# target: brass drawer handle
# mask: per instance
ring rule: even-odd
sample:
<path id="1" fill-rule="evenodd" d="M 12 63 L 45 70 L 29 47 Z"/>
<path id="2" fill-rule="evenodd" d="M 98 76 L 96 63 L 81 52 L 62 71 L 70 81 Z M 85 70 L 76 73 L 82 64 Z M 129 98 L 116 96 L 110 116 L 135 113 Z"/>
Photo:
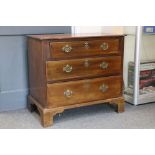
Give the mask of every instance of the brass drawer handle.
<path id="1" fill-rule="evenodd" d="M 71 90 L 67 89 L 68 90 L 64 91 L 64 96 L 69 98 L 70 97 L 72 96 L 73 92 Z"/>
<path id="2" fill-rule="evenodd" d="M 107 50 L 109 47 L 108 43 L 104 42 L 103 42 L 100 47 L 102 50 Z"/>
<path id="3" fill-rule="evenodd" d="M 72 72 L 72 68 L 73 69 L 71 65 L 67 64 L 67 65 L 63 67 L 63 71 L 67 73 L 68 73 Z"/>
<path id="4" fill-rule="evenodd" d="M 72 51 L 72 47 L 68 45 L 64 45 L 66 46 L 62 47 L 62 51 L 66 53 L 70 53 Z"/>
<path id="5" fill-rule="evenodd" d="M 87 50 L 89 47 L 89 43 L 87 42 L 85 42 L 84 45 Z"/>
<path id="6" fill-rule="evenodd" d="M 100 68 L 103 69 L 107 69 L 108 67 L 108 63 L 104 62 L 103 61 L 100 65 Z"/>
<path id="7" fill-rule="evenodd" d="M 109 87 L 108 86 L 108 85 L 103 84 L 99 87 L 99 91 L 100 89 L 103 93 L 107 91 Z"/>

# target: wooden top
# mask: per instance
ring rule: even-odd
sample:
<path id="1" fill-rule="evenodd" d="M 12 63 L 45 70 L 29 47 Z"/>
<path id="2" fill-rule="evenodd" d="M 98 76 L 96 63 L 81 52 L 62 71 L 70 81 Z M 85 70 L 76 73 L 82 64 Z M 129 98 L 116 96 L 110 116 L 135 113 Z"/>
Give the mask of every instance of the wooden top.
<path id="1" fill-rule="evenodd" d="M 53 40 L 57 39 L 56 40 L 62 39 L 77 38 L 87 38 L 92 37 L 96 38 L 103 37 L 109 36 L 107 37 L 123 36 L 125 35 L 121 34 L 123 35 L 119 34 L 107 34 L 103 33 L 105 34 L 99 33 L 101 34 L 50 34 L 36 35 L 29 35 L 27 36 L 35 39 L 44 40 L 54 39 Z"/>

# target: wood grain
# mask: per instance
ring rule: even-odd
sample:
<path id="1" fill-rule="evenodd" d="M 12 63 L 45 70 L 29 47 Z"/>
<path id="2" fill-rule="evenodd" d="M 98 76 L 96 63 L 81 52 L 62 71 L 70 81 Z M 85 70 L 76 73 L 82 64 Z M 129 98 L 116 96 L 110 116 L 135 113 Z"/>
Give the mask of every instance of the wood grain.
<path id="1" fill-rule="evenodd" d="M 71 41 L 76 40 L 86 40 L 84 39 L 94 40 L 102 38 L 108 38 L 106 37 L 110 38 L 119 37 L 124 37 L 125 35 L 114 34 L 100 33 L 88 33 L 90 34 L 86 33 L 88 34 L 49 34 L 33 35 L 28 35 L 29 38 L 32 38 L 38 40 L 73 40 Z"/>
<path id="2" fill-rule="evenodd" d="M 53 118 L 55 114 L 60 113 L 67 109 L 109 102 L 115 104 L 117 108 L 117 112 L 124 112 L 123 85 L 123 63 L 124 43 L 124 39 L 123 35 L 78 35 L 68 35 L 64 34 L 62 35 L 35 35 L 29 36 L 28 41 L 28 51 L 29 73 L 29 88 L 28 103 L 28 108 L 32 113 L 37 108 L 40 114 L 41 122 L 44 127 L 49 126 L 53 124 Z M 61 49 L 67 44 L 73 48 L 70 53 L 66 53 Z M 103 42 L 104 42 L 108 43 L 108 49 L 102 51 L 100 47 Z M 101 69 L 99 65 L 103 62 L 108 63 L 108 69 Z M 67 72 L 63 69 L 67 64 L 73 67 L 72 68 L 71 72 Z M 85 46 L 86 41 L 89 46 Z"/>
<path id="3" fill-rule="evenodd" d="M 51 57 L 54 58 L 67 58 L 79 56 L 92 56 L 101 55 L 99 56 L 109 55 L 113 54 L 120 55 L 120 48 L 119 50 L 120 39 L 118 38 L 104 38 L 106 39 L 97 40 L 93 41 L 91 40 L 85 41 L 70 41 L 56 42 L 52 41 L 50 44 L 51 50 Z M 72 49 L 71 52 L 67 53 L 66 53 L 61 49 L 66 45 L 67 45 L 73 48 Z M 103 50 L 99 47 L 104 43 L 107 43 L 109 47 L 108 48 L 107 50 Z M 87 42 L 88 44 L 88 48 L 85 47 L 85 43 Z"/>
<path id="4" fill-rule="evenodd" d="M 87 78 L 99 76 L 104 76 L 120 74 L 121 72 L 121 56 L 115 56 L 111 57 L 105 57 L 93 58 L 77 59 L 71 60 L 53 61 L 48 61 L 46 64 L 46 74 L 47 80 L 50 82 L 60 80 L 70 80 L 76 78 Z M 73 68 L 72 69 L 70 73 L 63 71 L 63 68 L 67 65 L 68 65 Z M 104 63 L 108 64 L 107 68 L 103 69 L 100 65 L 103 63 Z"/>
<path id="5" fill-rule="evenodd" d="M 47 101 L 46 94 L 46 78 L 45 71 L 46 73 L 45 62 L 45 54 L 43 50 L 42 52 L 42 42 L 40 41 L 29 38 L 28 41 L 28 59 L 29 77 L 29 92 L 38 102 L 44 106 L 46 106 Z"/>
<path id="6" fill-rule="evenodd" d="M 112 77 L 99 78 L 73 81 L 61 83 L 48 84 L 47 87 L 47 93 L 48 103 L 49 107 L 57 107 L 74 104 L 91 101 L 100 100 L 111 98 L 119 97 L 122 95 L 121 92 L 121 77 L 119 76 L 114 76 Z M 104 84 L 108 86 L 108 87 L 107 91 L 103 92 L 100 90 L 100 86 Z M 66 91 L 68 90 L 72 91 L 72 93 L 71 97 L 66 97 L 64 94 L 65 90 Z"/>

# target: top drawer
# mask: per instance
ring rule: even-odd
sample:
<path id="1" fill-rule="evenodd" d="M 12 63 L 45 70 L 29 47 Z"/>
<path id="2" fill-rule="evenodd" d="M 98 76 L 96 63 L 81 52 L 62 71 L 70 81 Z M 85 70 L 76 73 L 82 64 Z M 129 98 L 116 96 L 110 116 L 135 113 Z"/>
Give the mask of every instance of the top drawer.
<path id="1" fill-rule="evenodd" d="M 108 38 L 97 40 L 92 40 L 76 41 L 63 41 L 59 42 L 59 41 L 50 42 L 50 47 L 51 57 L 54 58 L 65 58 L 80 57 L 93 56 L 102 55 L 100 56 L 107 55 L 120 55 L 121 49 L 121 44 L 120 46 L 121 41 L 122 40 L 118 37 L 114 38 Z"/>

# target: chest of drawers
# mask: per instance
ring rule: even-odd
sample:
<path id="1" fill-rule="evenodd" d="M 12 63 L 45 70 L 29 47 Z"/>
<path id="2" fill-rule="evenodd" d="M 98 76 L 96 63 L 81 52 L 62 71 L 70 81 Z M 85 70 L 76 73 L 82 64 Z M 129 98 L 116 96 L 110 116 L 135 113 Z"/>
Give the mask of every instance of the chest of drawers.
<path id="1" fill-rule="evenodd" d="M 28 36 L 28 50 L 29 72 L 29 84 L 28 109 L 32 112 L 36 107 L 40 114 L 42 126 L 46 127 L 53 124 L 53 119 L 54 115 L 58 113 L 62 113 L 65 109 L 74 108 L 82 106 L 92 105 L 102 103 L 110 103 L 116 105 L 116 109 L 119 113 L 124 111 L 124 100 L 122 95 L 123 79 L 123 62 L 124 40 L 124 36 L 118 35 L 70 35 L 68 34 L 64 35 L 58 34 L 60 35 L 34 35 Z"/>

